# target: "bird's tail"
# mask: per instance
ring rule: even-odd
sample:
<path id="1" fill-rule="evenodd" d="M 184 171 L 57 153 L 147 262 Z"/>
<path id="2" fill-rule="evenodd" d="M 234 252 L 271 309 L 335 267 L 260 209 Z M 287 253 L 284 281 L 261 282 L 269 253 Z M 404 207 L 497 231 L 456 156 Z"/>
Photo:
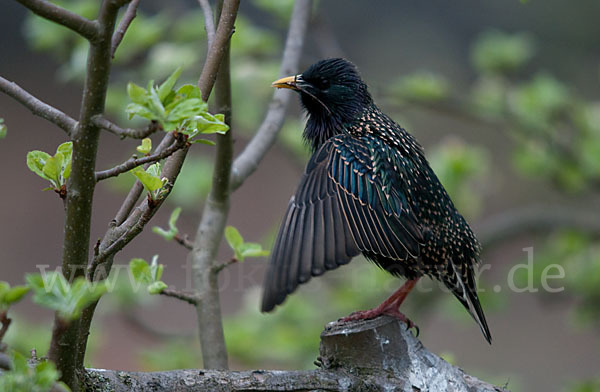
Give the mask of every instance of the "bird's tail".
<path id="1" fill-rule="evenodd" d="M 473 275 L 473 271 L 469 270 L 467 274 L 467 283 L 464 282 L 457 270 L 455 270 L 455 276 L 456 281 L 452 282 L 446 281 L 446 285 L 451 289 L 453 293 L 463 305 L 479 326 L 486 340 L 491 344 L 491 334 L 482 308 L 477 294 L 477 290 Z"/>

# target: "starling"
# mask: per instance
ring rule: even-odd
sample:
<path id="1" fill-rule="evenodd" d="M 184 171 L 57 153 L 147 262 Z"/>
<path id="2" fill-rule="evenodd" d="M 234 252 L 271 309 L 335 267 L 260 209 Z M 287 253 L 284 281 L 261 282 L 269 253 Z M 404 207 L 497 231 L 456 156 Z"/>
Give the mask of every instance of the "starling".
<path id="1" fill-rule="evenodd" d="M 265 280 L 262 312 L 271 311 L 301 284 L 316 276 L 345 264 L 361 253 L 368 259 L 395 276 L 407 278 L 406 284 L 376 308 L 351 314 L 343 320 L 373 318 L 384 313 L 395 316 L 414 326 L 398 309 L 408 293 L 423 274 L 444 282 L 479 325 L 487 341 L 491 343 L 491 335 L 477 294 L 474 267 L 479 261 L 480 246 L 468 224 L 456 209 L 448 194 L 427 162 L 422 148 L 415 138 L 378 108 L 354 65 L 346 60 L 337 58 L 318 61 L 300 75 L 283 78 L 273 82 L 273 87 L 296 90 L 309 117 L 302 136 L 313 151 L 295 195 L 291 198 L 275 242 Z"/>

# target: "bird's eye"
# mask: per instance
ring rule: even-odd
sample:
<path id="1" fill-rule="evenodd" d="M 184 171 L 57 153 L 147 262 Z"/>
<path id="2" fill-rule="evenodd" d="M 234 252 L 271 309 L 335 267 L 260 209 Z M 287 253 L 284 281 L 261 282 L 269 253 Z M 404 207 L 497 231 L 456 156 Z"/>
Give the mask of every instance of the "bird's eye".
<path id="1" fill-rule="evenodd" d="M 329 80 L 322 78 L 316 78 L 312 83 L 315 88 L 322 90 L 325 90 L 330 87 L 328 86 L 330 85 Z"/>

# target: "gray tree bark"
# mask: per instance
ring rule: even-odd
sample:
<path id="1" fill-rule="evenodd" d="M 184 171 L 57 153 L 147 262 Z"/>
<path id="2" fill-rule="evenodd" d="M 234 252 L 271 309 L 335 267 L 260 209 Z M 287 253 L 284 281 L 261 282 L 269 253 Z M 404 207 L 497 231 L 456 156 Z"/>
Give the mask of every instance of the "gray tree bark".
<path id="1" fill-rule="evenodd" d="M 506 392 L 504 388 L 492 385 L 471 376 L 427 350 L 417 338 L 407 329 L 405 324 L 389 317 L 380 317 L 373 320 L 350 322 L 332 322 L 327 325 L 321 335 L 320 355 L 318 359 L 319 369 L 306 371 L 255 370 L 251 371 L 187 370 L 157 372 L 126 372 L 111 370 L 89 369 L 86 383 L 88 391 L 107 390 L 118 392 L 165 391 L 180 392 L 203 391 L 219 392 L 240 391 L 335 391 L 436 392 L 440 391 L 463 392 Z"/>

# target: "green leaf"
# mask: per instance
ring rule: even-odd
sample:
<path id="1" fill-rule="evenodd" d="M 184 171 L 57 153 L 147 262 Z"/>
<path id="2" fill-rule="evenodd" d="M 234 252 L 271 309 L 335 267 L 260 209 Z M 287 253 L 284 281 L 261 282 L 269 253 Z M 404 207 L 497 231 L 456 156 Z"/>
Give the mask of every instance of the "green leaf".
<path id="1" fill-rule="evenodd" d="M 156 163 L 154 164 L 149 166 L 147 170 L 146 171 L 151 175 L 156 176 L 154 177 L 159 177 L 161 173 L 161 168 L 160 164 Z"/>
<path id="2" fill-rule="evenodd" d="M 169 241 L 173 239 L 174 237 L 171 232 L 163 229 L 163 228 L 156 226 L 155 225 L 152 229 L 153 232 L 158 235 L 162 237 L 166 240 Z"/>
<path id="3" fill-rule="evenodd" d="M 59 374 L 53 362 L 47 361 L 39 362 L 33 367 L 29 366 L 25 357 L 16 351 L 12 351 L 10 361 L 11 363 L 10 370 L 4 371 L 0 377 L 0 391 L 28 392 L 45 392 L 49 391 L 58 383 L 66 391 L 71 391 L 64 383 L 58 382 Z"/>
<path id="4" fill-rule="evenodd" d="M 176 224 L 181 212 L 181 207 L 178 207 L 174 209 L 170 216 L 169 222 L 169 226 L 172 231 L 178 232 L 178 230 L 176 226 Z"/>
<path id="5" fill-rule="evenodd" d="M 213 146 L 217 145 L 216 144 L 216 143 L 210 140 L 206 139 L 195 139 L 190 142 L 192 143 L 197 143 Z"/>
<path id="6" fill-rule="evenodd" d="M 0 299 L 2 299 L 6 292 L 10 289 L 10 285 L 9 283 L 4 281 L 0 281 Z"/>
<path id="7" fill-rule="evenodd" d="M 270 252 L 268 250 L 264 250 L 260 244 L 256 243 L 243 243 L 239 248 L 240 254 L 242 257 L 241 262 L 246 257 L 261 257 L 269 255 Z"/>
<path id="8" fill-rule="evenodd" d="M 126 106 L 125 112 L 129 115 L 128 118 L 131 119 L 135 115 L 145 118 L 149 120 L 158 120 L 159 116 L 145 106 L 135 103 L 131 103 Z"/>
<path id="9" fill-rule="evenodd" d="M 397 82 L 392 84 L 391 88 L 392 92 L 405 99 L 421 102 L 437 102 L 446 98 L 449 93 L 449 86 L 447 81 L 440 75 L 427 72 L 418 72 L 413 74 L 402 77 Z"/>
<path id="10" fill-rule="evenodd" d="M 147 262 L 143 259 L 139 258 L 135 258 L 130 261 L 129 265 L 129 269 L 132 275 L 135 280 L 141 283 L 150 284 L 155 280 L 152 277 L 151 269 Z"/>
<path id="11" fill-rule="evenodd" d="M 510 108 L 516 117 L 526 126 L 542 132 L 550 132 L 556 128 L 549 126 L 549 122 L 568 108 L 570 101 L 570 96 L 567 87 L 553 77 L 544 73 L 540 73 L 534 77 L 532 81 L 522 85 L 515 89 L 509 100 Z"/>
<path id="12" fill-rule="evenodd" d="M 167 97 L 171 92 L 182 71 L 182 67 L 178 67 L 158 88 L 158 95 L 160 100 L 164 103 Z"/>
<path id="13" fill-rule="evenodd" d="M 160 173 L 160 167 L 158 163 L 152 165 L 146 170 L 143 169 L 143 167 L 139 166 L 135 168 L 130 171 L 135 177 L 137 177 L 146 189 L 147 191 L 151 193 L 163 187 L 163 182 L 159 176 L 155 175 L 156 169 L 158 166 L 158 173 Z"/>
<path id="14" fill-rule="evenodd" d="M 70 176 L 72 160 L 73 143 L 71 141 L 60 144 L 57 149 L 57 153 L 61 153 L 63 156 L 63 160 L 61 170 L 61 175 L 63 181 L 61 185 L 65 183 Z"/>
<path id="15" fill-rule="evenodd" d="M 243 238 L 239 232 L 235 227 L 231 226 L 227 226 L 225 230 L 225 236 L 226 240 L 230 246 L 236 252 L 243 243 Z"/>
<path id="16" fill-rule="evenodd" d="M 151 151 L 152 147 L 152 140 L 149 138 L 144 138 L 142 141 L 141 145 L 137 146 L 136 149 L 139 152 L 143 154 L 147 154 Z"/>
<path id="17" fill-rule="evenodd" d="M 4 123 L 4 119 L 2 118 L 0 118 L 0 139 L 4 139 L 6 137 L 7 133 L 7 128 L 5 124 Z"/>
<path id="18" fill-rule="evenodd" d="M 28 168 L 39 176 L 47 180 L 51 180 L 44 174 L 43 169 L 47 160 L 52 157 L 48 153 L 41 151 L 36 150 L 28 152 L 27 157 L 27 164 Z"/>
<path id="19" fill-rule="evenodd" d="M 129 97 L 131 101 L 144 107 L 148 101 L 148 92 L 142 87 L 135 84 L 136 83 L 129 82 L 127 86 L 127 92 Z"/>
<path id="20" fill-rule="evenodd" d="M 21 300 L 25 294 L 29 291 L 29 286 L 15 286 L 11 288 L 9 283 L 0 280 L 0 312 L 6 312 L 11 305 Z"/>
<path id="21" fill-rule="evenodd" d="M 83 309 L 93 302 L 97 300 L 108 290 L 105 282 L 90 282 L 84 277 L 77 277 L 72 284 L 69 284 L 61 273 L 55 271 L 46 273 L 44 277 L 39 274 L 27 274 L 25 278 L 34 293 L 33 301 L 38 304 L 56 311 L 61 319 L 68 322 L 79 318 Z"/>
<path id="22" fill-rule="evenodd" d="M 148 292 L 153 295 L 158 294 L 159 294 L 165 289 L 169 286 L 163 282 L 161 281 L 157 281 L 150 284 L 147 288 Z"/>
<path id="23" fill-rule="evenodd" d="M 182 101 L 172 108 L 166 119 L 167 121 L 172 122 L 180 122 L 182 121 L 198 115 L 201 115 L 206 106 L 205 102 L 204 102 L 199 98 L 189 98 Z"/>
<path id="24" fill-rule="evenodd" d="M 19 301 L 25 296 L 30 289 L 28 286 L 21 285 L 19 286 L 15 286 L 6 292 L 2 301 L 10 305 Z"/>
<path id="25" fill-rule="evenodd" d="M 208 113 L 203 113 L 200 117 L 194 118 L 198 125 L 198 129 L 201 133 L 206 134 L 217 133 L 224 134 L 229 130 L 229 126 L 225 123 L 223 114 L 215 114 L 214 116 Z"/>
<path id="26" fill-rule="evenodd" d="M 201 92 L 199 88 L 195 85 L 188 84 L 181 86 L 176 92 L 176 94 L 185 98 L 201 98 Z"/>
<path id="27" fill-rule="evenodd" d="M 28 371 L 29 369 L 26 358 L 20 353 L 16 352 L 13 352 L 12 362 L 13 366 L 12 367 L 14 371 L 20 373 L 24 373 Z"/>
<path id="28" fill-rule="evenodd" d="M 533 41 L 528 34 L 520 33 L 511 35 L 497 31 L 488 31 L 480 36 L 473 47 L 471 54 L 472 60 L 476 68 L 483 72 L 501 74 L 514 71 L 526 64 L 533 55 L 534 49 Z"/>
<path id="29" fill-rule="evenodd" d="M 150 102 L 149 109 L 153 112 L 158 115 L 158 119 L 164 119 L 166 114 L 164 106 L 158 94 L 158 88 L 154 87 L 149 88 L 149 94 Z"/>
<path id="30" fill-rule="evenodd" d="M 56 188 L 59 188 L 61 184 L 60 177 L 61 170 L 63 161 L 63 157 L 62 153 L 58 153 L 53 157 L 49 157 L 46 162 L 43 168 L 43 172 L 46 177 L 51 181 Z"/>
<path id="31" fill-rule="evenodd" d="M 150 266 L 151 278 L 152 276 L 153 281 L 159 281 L 162 276 L 164 265 L 160 264 L 158 264 L 158 255 L 154 255 Z"/>
<path id="32" fill-rule="evenodd" d="M 39 363 L 34 370 L 34 378 L 36 386 L 44 388 L 52 388 L 58 379 L 59 377 L 59 373 L 55 366 L 52 362 L 48 361 L 44 361 Z"/>

